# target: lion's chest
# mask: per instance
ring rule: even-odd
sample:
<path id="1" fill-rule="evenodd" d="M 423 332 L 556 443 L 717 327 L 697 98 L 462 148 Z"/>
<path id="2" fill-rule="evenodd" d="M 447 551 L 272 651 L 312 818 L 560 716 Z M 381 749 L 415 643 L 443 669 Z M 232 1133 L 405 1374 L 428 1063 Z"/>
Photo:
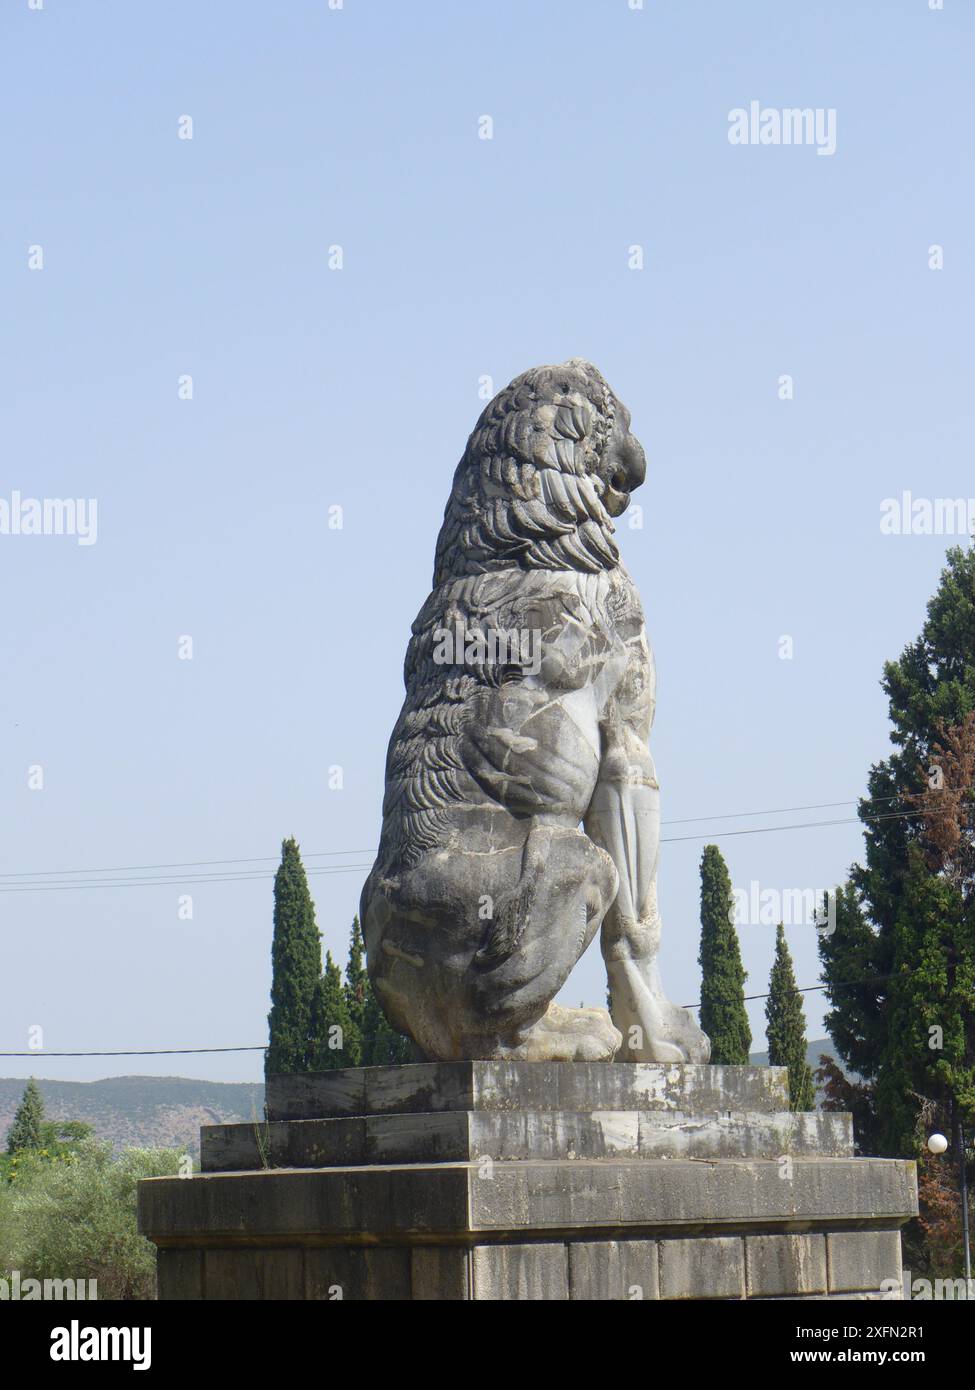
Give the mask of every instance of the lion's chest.
<path id="1" fill-rule="evenodd" d="M 590 583 L 585 594 L 585 622 L 563 634 L 580 654 L 574 670 L 575 682 L 566 682 L 570 709 L 579 715 L 584 708 L 590 721 L 593 716 L 600 726 L 608 720 L 621 720 L 637 728 L 646 723 L 648 732 L 655 698 L 655 668 L 646 634 L 642 605 L 635 586 L 622 566 Z M 547 683 L 551 692 L 556 693 L 560 682 L 557 678 Z"/>
<path id="2" fill-rule="evenodd" d="M 531 600 L 539 656 L 536 669 L 496 690 L 482 690 L 473 698 L 463 759 L 475 781 L 511 810 L 521 814 L 550 814 L 576 821 L 585 813 L 606 754 L 608 725 L 626 724 L 637 738 L 646 738 L 653 699 L 653 666 L 644 630 L 642 608 L 632 582 L 625 575 L 600 577 L 603 583 L 581 583 L 576 591 L 566 591 L 564 580 L 547 595 L 536 590 Z"/>

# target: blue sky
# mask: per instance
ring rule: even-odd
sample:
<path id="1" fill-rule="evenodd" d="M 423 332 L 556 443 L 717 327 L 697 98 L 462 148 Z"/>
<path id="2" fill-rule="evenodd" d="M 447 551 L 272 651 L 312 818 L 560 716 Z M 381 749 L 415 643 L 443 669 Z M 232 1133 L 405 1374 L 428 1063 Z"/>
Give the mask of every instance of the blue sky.
<path id="1" fill-rule="evenodd" d="M 0 876 L 0 1051 L 24 1050 L 36 1024 L 49 1050 L 235 1046 L 265 1041 L 273 865 L 283 836 L 296 835 L 316 872 L 310 878 L 326 945 L 343 955 L 367 860 L 377 842 L 385 746 L 402 698 L 402 660 L 410 623 L 428 592 L 435 540 L 454 467 L 480 410 L 479 382 L 578 354 L 593 359 L 628 406 L 649 459 L 642 530 L 620 529 L 624 557 L 642 592 L 660 682 L 654 742 L 667 821 L 855 800 L 888 741 L 880 668 L 916 635 L 952 537 L 880 534 L 880 504 L 888 496 L 963 497 L 972 490 L 972 194 L 970 84 L 975 15 L 961 0 L 824 0 L 819 4 L 573 0 L 376 0 L 125 4 L 120 0 L 5 0 L 0 15 L 4 214 L 0 226 L 4 419 L 0 496 L 97 498 L 98 538 L 0 535 Z M 678 1003 L 697 1000 L 699 853 L 714 838 L 740 887 L 825 887 L 841 879 L 861 844 L 856 824 L 724 837 L 728 831 L 853 816 L 849 807 L 667 826 L 661 865 L 665 982 Z M 0 1059 L 0 1073 L 82 1079 L 141 1071 L 247 1080 L 261 1075 L 260 1053 L 203 1058 Z M 728 113 L 755 100 L 765 107 L 835 108 L 836 148 L 730 145 Z M 236 881 L 152 884 L 25 891 L 18 873 L 248 860 L 216 872 L 268 874 Z M 750 994 L 766 989 L 775 928 L 741 928 Z M 603 1000 L 602 962 L 593 947 L 566 988 L 570 1002 Z M 800 985 L 818 979 L 813 929 L 789 930 Z M 821 1036 L 821 995 L 808 996 L 809 1036 Z M 932 244 L 944 246 L 944 270 L 928 269 Z M 778 399 L 781 375 L 793 376 L 794 400 Z M 43 270 L 28 269 L 29 247 L 43 247 Z M 644 270 L 629 269 L 630 247 L 643 247 Z"/>

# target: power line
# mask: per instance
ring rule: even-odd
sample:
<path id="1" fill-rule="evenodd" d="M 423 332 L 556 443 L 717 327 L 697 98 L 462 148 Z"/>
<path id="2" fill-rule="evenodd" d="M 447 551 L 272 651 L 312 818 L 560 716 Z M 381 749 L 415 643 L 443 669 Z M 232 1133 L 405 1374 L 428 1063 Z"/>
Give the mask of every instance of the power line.
<path id="1" fill-rule="evenodd" d="M 206 1048 L 178 1048 L 143 1050 L 81 1051 L 50 1052 L 46 1051 L 0 1051 L 0 1057 L 34 1057 L 38 1058 L 61 1057 L 132 1056 L 179 1055 L 255 1051 L 266 1051 L 268 1045 L 262 1046 Z M 830 988 L 850 988 L 883 981 L 892 978 L 890 973 L 868 977 L 860 981 L 838 982 L 832 985 L 824 983 L 806 987 L 796 987 L 794 992 L 798 994 L 821 991 Z M 769 992 L 744 997 L 745 1002 L 769 998 Z M 687 1009 L 699 1009 L 699 1002 L 680 1006 Z M 362 1042 L 376 1041 L 376 1036 L 360 1038 Z"/>
<path id="2" fill-rule="evenodd" d="M 268 870 L 247 870 L 236 873 L 205 875 L 195 874 L 135 877 L 115 881 L 94 879 L 69 882 L 36 882 L 25 884 L 4 882 L 0 875 L 0 894 L 25 892 L 74 891 L 91 888 L 190 886 L 200 884 L 270 880 L 274 875 Z M 863 823 L 856 816 L 819 821 L 690 835 L 661 837 L 660 844 L 722 839 L 741 836 L 823 828 Z M 367 871 L 373 866 L 370 860 L 362 863 L 332 866 L 313 866 L 305 871 L 309 877 Z M 919 810 L 866 818 L 873 822 L 923 815 L 932 813 Z"/>
<path id="3" fill-rule="evenodd" d="M 857 824 L 858 820 L 854 817 L 815 822 L 795 823 L 788 825 L 763 827 L 706 834 L 661 837 L 660 843 L 669 843 L 718 839 L 749 835 L 814 828 L 820 828 L 839 825 Z"/>
<path id="4" fill-rule="evenodd" d="M 92 888 L 104 888 L 178 886 L 192 886 L 200 884 L 255 881 L 259 880 L 270 881 L 274 875 L 266 870 L 227 875 L 203 876 L 186 875 L 161 878 L 134 878 L 116 881 L 95 880 L 63 883 L 42 883 L 23 885 L 0 885 L 0 894 L 9 893 L 55 891 L 74 891 Z M 330 868 L 312 868 L 305 871 L 309 877 L 331 874 L 368 871 L 372 866 L 371 860 L 364 863 Z"/>
<path id="5" fill-rule="evenodd" d="M 828 803 L 822 803 L 782 808 L 771 808 L 760 811 L 732 813 L 717 815 L 690 817 L 660 822 L 663 825 L 674 825 L 704 821 L 744 818 L 768 814 L 783 814 L 818 809 L 833 809 L 837 807 L 857 804 L 856 801 L 845 800 Z M 892 800 L 898 797 L 877 799 L 880 800 Z"/>
<path id="6" fill-rule="evenodd" d="M 154 871 L 168 869 L 202 868 L 226 865 L 278 863 L 278 856 L 255 857 L 193 861 L 99 868 L 84 868 L 57 870 L 0 872 L 0 881 L 24 878 L 38 878 L 85 874 L 116 874 Z M 697 816 L 661 821 L 662 826 L 798 812 L 817 809 L 833 809 L 840 806 L 857 805 L 856 799 L 754 811 Z M 375 849 L 360 848 L 345 851 L 301 852 L 304 860 L 328 857 L 341 857 L 361 854 L 375 855 Z M 893 796 L 873 799 L 877 804 L 899 799 L 904 795 L 900 793 Z M 811 824 L 828 824 L 845 822 L 823 822 Z"/>
<path id="7" fill-rule="evenodd" d="M 279 856 L 264 856 L 260 857 L 203 861 L 180 861 L 169 863 L 133 866 L 117 866 L 108 868 L 76 869 L 0 873 L 0 879 L 23 878 L 77 874 L 109 874 L 183 868 L 209 867 L 223 864 L 274 863 L 279 862 Z M 375 854 L 371 849 L 354 849 L 346 851 L 314 852 L 303 852 L 303 858 L 334 857 L 357 854 Z"/>
<path id="8" fill-rule="evenodd" d="M 821 991 L 831 988 L 837 989 L 858 987 L 884 981 L 892 978 L 891 974 L 869 976 L 860 981 L 838 982 L 834 984 L 822 983 L 814 986 L 802 987 L 796 987 L 793 992 L 799 994 Z M 743 997 L 744 1002 L 756 1001 L 770 997 L 770 992 L 766 992 Z M 699 1000 L 698 1003 L 680 1006 L 689 1009 L 698 1009 L 701 1005 Z"/>
<path id="9" fill-rule="evenodd" d="M 37 881 L 28 883 L 7 882 L 24 878 L 40 878 L 42 873 L 53 877 L 70 873 L 134 872 L 138 869 L 181 867 L 175 864 L 155 866 L 132 866 L 131 870 L 71 870 L 0 874 L 0 894 L 19 892 L 75 891 L 90 888 L 151 887 L 268 880 L 274 875 L 267 869 L 242 870 L 223 874 L 203 874 L 149 875 L 118 880 L 87 879 L 70 882 Z M 929 810 L 919 807 L 873 816 L 837 818 L 815 822 L 805 822 L 690 835 L 661 837 L 660 844 L 721 839 L 742 836 L 881 822 L 937 814 L 937 808 Z M 311 867 L 306 870 L 308 876 L 314 876 L 364 872 L 372 867 L 372 859 L 362 863 Z M 785 813 L 789 808 L 761 812 L 730 813 L 721 817 L 696 817 L 661 824 L 683 824 L 698 820 L 723 819 Z M 199 865 L 259 863 L 278 862 L 274 856 L 255 859 L 195 861 Z M 329 857 L 374 852 L 365 850 L 310 852 L 305 858 Z M 857 804 L 853 802 L 822 803 L 822 807 Z M 896 797 L 878 798 L 877 803 L 899 799 L 902 793 Z M 187 861 L 187 867 L 193 867 L 193 861 Z M 811 806 L 797 809 L 816 809 Z"/>
<path id="10" fill-rule="evenodd" d="M 921 808 L 913 808 L 906 811 L 888 812 L 880 815 L 860 817 L 839 818 L 825 821 L 796 823 L 790 825 L 761 827 L 746 830 L 726 831 L 701 835 L 670 837 L 661 837 L 660 843 L 671 843 L 684 840 L 718 839 L 741 835 L 771 833 L 783 830 L 793 830 L 852 824 L 878 823 L 900 819 L 906 819 L 938 814 L 938 807 L 928 810 Z"/>
<path id="11" fill-rule="evenodd" d="M 134 1056 L 176 1055 L 241 1052 L 252 1051 L 267 1051 L 268 1045 L 248 1047 L 182 1048 L 143 1050 L 79 1051 L 20 1051 L 0 1052 L 0 1057 L 27 1057 L 42 1058 L 65 1057 Z"/>

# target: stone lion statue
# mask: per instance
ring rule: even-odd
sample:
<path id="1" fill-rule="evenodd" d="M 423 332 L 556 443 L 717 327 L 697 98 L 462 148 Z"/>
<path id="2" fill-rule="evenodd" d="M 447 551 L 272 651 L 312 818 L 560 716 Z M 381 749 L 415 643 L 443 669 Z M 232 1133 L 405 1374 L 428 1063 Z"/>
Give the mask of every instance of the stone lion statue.
<path id="1" fill-rule="evenodd" d="M 431 1059 L 707 1061 L 710 1045 L 690 1014 L 665 998 L 656 962 L 660 938 L 656 885 L 659 833 L 659 789 L 647 743 L 653 715 L 655 677 L 639 596 L 619 557 L 612 518 L 621 514 L 645 476 L 645 452 L 630 431 L 630 415 L 591 363 L 576 358 L 560 366 L 539 366 L 518 377 L 485 407 L 458 465 L 436 548 L 432 591 L 414 623 L 405 661 L 406 699 L 388 747 L 381 844 L 360 901 L 369 975 L 387 1017 Z M 552 1000 L 598 931 L 608 974 L 612 1010 L 562 1008 Z"/>

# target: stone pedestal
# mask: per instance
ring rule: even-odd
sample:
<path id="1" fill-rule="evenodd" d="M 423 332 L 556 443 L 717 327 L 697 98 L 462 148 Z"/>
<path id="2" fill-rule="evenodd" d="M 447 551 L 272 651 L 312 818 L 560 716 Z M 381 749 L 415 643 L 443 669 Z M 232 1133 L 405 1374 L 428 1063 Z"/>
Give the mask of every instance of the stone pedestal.
<path id="1" fill-rule="evenodd" d="M 201 1175 L 145 1180 L 139 1190 L 139 1227 L 158 1247 L 159 1297 L 166 1299 L 762 1299 L 900 1297 L 900 1226 L 917 1211 L 915 1169 L 909 1161 L 854 1158 L 849 1115 L 788 1112 L 785 1069 L 680 1065 L 471 1061 L 357 1069 L 270 1078 L 266 1122 L 203 1127 Z"/>

